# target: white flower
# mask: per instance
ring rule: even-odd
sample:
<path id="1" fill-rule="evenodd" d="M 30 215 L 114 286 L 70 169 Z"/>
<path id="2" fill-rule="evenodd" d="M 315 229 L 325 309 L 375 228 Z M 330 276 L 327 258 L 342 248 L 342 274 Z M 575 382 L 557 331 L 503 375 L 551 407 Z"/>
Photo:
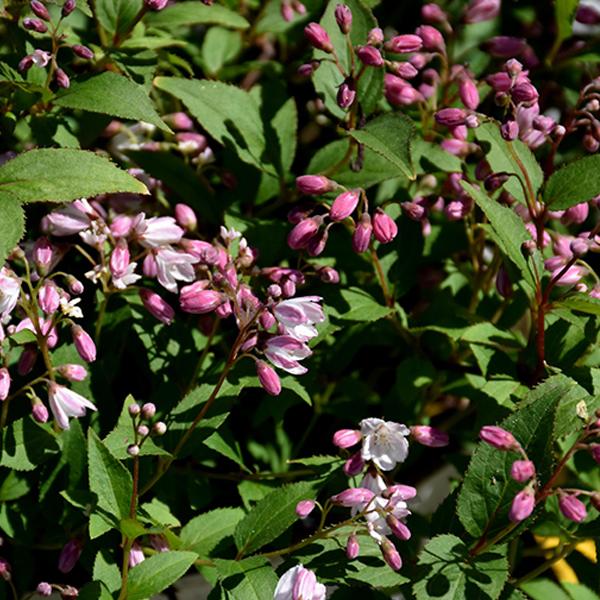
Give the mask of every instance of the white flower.
<path id="1" fill-rule="evenodd" d="M 300 564 L 285 572 L 280 579 L 277 585 L 274 593 L 273 600 L 325 600 L 326 594 L 326 589 L 324 585 L 317 582 L 315 574 Z"/>
<path id="2" fill-rule="evenodd" d="M 85 415 L 86 408 L 95 411 L 97 410 L 95 406 L 84 397 L 64 386 L 51 382 L 48 389 L 50 407 L 55 419 L 61 429 L 69 429 L 69 417 L 81 417 Z"/>
<path id="3" fill-rule="evenodd" d="M 282 301 L 275 305 L 273 312 L 277 320 L 283 328 L 286 334 L 300 341 L 305 342 L 317 336 L 318 332 L 313 324 L 321 322 L 325 319 L 322 307 L 319 303 L 323 298 L 317 296 L 300 297 L 293 298 Z"/>
<path id="4" fill-rule="evenodd" d="M 150 248 L 157 248 L 164 245 L 179 243 L 185 231 L 177 225 L 174 217 L 153 217 L 147 220 L 144 213 L 140 213 L 136 218 L 133 227 L 140 243 L 145 247 Z"/>
<path id="5" fill-rule="evenodd" d="M 195 271 L 193 265 L 200 260 L 191 254 L 176 251 L 170 245 L 159 249 L 156 253 L 155 257 L 157 268 L 157 278 L 160 284 L 169 291 L 173 292 L 177 292 L 177 281 L 192 282 L 195 278 Z"/>
<path id="6" fill-rule="evenodd" d="M 386 421 L 376 418 L 367 418 L 360 422 L 363 439 L 361 454 L 364 461 L 371 461 L 384 471 L 390 471 L 399 463 L 404 462 L 408 454 L 409 445 L 406 438 L 410 433 L 409 428 L 402 424 Z"/>
<path id="7" fill-rule="evenodd" d="M 303 343 L 289 336 L 274 336 L 267 341 L 264 352 L 268 359 L 276 366 L 291 374 L 298 375 L 306 373 L 307 369 L 298 362 L 312 354 L 311 350 Z"/>
<path id="8" fill-rule="evenodd" d="M 0 317 L 4 318 L 10 314 L 14 309 L 18 301 L 21 287 L 21 283 L 19 279 L 12 275 L 8 269 L 2 267 L 0 270 Z"/>
<path id="9" fill-rule="evenodd" d="M 112 282 L 115 288 L 123 290 L 127 288 L 130 285 L 132 285 L 140 279 L 141 279 L 141 275 L 135 273 L 135 271 L 137 264 L 136 262 L 132 262 L 127 265 L 125 273 L 119 277 L 112 277 Z"/>
<path id="10" fill-rule="evenodd" d="M 83 318 L 83 314 L 81 308 L 76 305 L 81 302 L 81 298 L 75 298 L 69 301 L 66 296 L 61 296 L 59 301 L 60 309 L 63 314 L 72 318 Z"/>
<path id="11" fill-rule="evenodd" d="M 232 227 L 229 229 L 221 225 L 220 230 L 220 235 L 223 240 L 228 243 L 242 236 L 240 232 L 236 230 Z"/>
<path id="12" fill-rule="evenodd" d="M 46 220 L 49 232 L 56 236 L 68 236 L 79 233 L 90 227 L 91 223 L 90 215 L 94 215 L 93 209 L 85 199 L 80 199 L 64 207 L 54 211 L 47 215 Z"/>

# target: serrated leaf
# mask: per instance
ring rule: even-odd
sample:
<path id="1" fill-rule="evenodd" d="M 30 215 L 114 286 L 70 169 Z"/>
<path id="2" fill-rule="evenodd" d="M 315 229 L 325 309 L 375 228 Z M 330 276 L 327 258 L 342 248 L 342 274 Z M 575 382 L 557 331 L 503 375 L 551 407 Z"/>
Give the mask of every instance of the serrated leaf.
<path id="1" fill-rule="evenodd" d="M 350 287 L 339 291 L 343 303 L 331 299 L 332 304 L 327 305 L 329 310 L 333 308 L 336 312 L 331 311 L 334 316 L 340 319 L 351 321 L 357 321 L 372 322 L 388 316 L 391 312 L 391 308 L 379 304 L 371 295 L 359 288 L 354 287 Z"/>
<path id="2" fill-rule="evenodd" d="M 208 133 L 222 144 L 234 148 L 241 160 L 258 168 L 272 175 L 277 175 L 270 161 L 266 160 L 267 146 L 258 107 L 249 93 L 237 87 L 217 81 L 197 80 L 189 80 L 165 77 L 157 77 L 154 83 L 156 87 L 174 96 L 183 102 L 191 113 Z"/>
<path id="3" fill-rule="evenodd" d="M 25 216 L 18 197 L 0 193 L 0 264 L 4 264 L 5 259 L 23 237 L 25 232 Z"/>
<path id="4" fill-rule="evenodd" d="M 15 471 L 9 471 L 8 473 L 0 485 L 0 502 L 9 502 L 20 498 L 28 493 L 30 489 L 30 485 L 26 479 Z"/>
<path id="5" fill-rule="evenodd" d="M 180 537 L 182 545 L 182 549 L 190 550 L 202 556 L 209 556 L 213 549 L 224 539 L 233 535 L 235 529 L 240 520 L 245 516 L 245 512 L 242 508 L 236 507 L 234 508 L 222 508 L 213 510 L 195 517 L 188 522 L 182 529 L 180 533 Z"/>
<path id="6" fill-rule="evenodd" d="M 198 557 L 194 552 L 170 551 L 157 554 L 149 557 L 129 571 L 127 595 L 127 600 L 144 600 L 158 594 L 183 576 Z"/>
<path id="7" fill-rule="evenodd" d="M 583 158 L 564 166 L 552 174 L 546 183 L 543 192 L 543 200 L 551 210 L 561 210 L 592 199 L 600 192 L 600 155 L 591 155 Z"/>
<path id="8" fill-rule="evenodd" d="M 98 499 L 97 506 L 102 512 L 100 513 L 103 518 L 112 518 L 118 521 L 129 518 L 129 511 L 133 484 L 129 471 L 114 457 L 92 429 L 88 429 L 88 470 L 90 490 L 96 494 Z"/>
<path id="9" fill-rule="evenodd" d="M 461 172 L 462 168 L 462 162 L 457 156 L 453 155 L 446 151 L 437 144 L 423 139 L 418 136 L 413 139 L 411 149 L 412 163 L 418 173 L 429 173 L 432 169 L 427 165 L 431 165 L 437 170 L 441 170 L 445 172 Z"/>
<path id="10" fill-rule="evenodd" d="M 147 122 L 167 132 L 171 131 L 158 115 L 151 100 L 142 86 L 135 83 L 128 78 L 109 71 L 107 71 L 83 81 L 74 82 L 69 89 L 59 94 L 53 101 L 55 105 L 68 108 L 110 115 L 121 118 Z"/>
<path id="11" fill-rule="evenodd" d="M 145 503 L 141 506 L 141 510 L 153 523 L 161 526 L 174 527 L 180 527 L 181 525 L 180 521 L 173 515 L 169 506 L 155 497 L 151 502 Z"/>
<path id="12" fill-rule="evenodd" d="M 148 14 L 144 20 L 153 27 L 166 28 L 170 29 L 175 27 L 208 24 L 219 25 L 225 27 L 237 29 L 247 29 L 250 24 L 245 18 L 233 11 L 221 5 L 217 4 L 210 6 L 204 5 L 195 1 L 189 1 L 187 2 L 182 2 L 172 5 L 157 13 Z"/>
<path id="13" fill-rule="evenodd" d="M 102 27 L 113 36 L 116 34 L 122 34 L 128 32 L 135 19 L 142 7 L 142 0 L 95 0 L 95 10 L 97 18 Z"/>
<path id="14" fill-rule="evenodd" d="M 511 479 L 509 472 L 513 461 L 519 458 L 519 454 L 509 451 L 503 452 L 481 442 L 473 454 L 458 498 L 457 511 L 460 520 L 469 534 L 476 538 L 481 536 L 485 530 L 488 540 L 508 524 L 508 512 L 513 499 L 522 486 Z M 553 376 L 530 392 L 517 411 L 498 424 L 512 433 L 535 464 L 539 477 L 544 481 L 552 464 L 553 430 L 558 403 L 570 392 L 574 382 L 565 376 Z"/>
<path id="15" fill-rule="evenodd" d="M 532 195 L 535 197 L 544 180 L 542 169 L 528 146 L 519 140 L 508 142 L 502 138 L 498 124 L 493 122 L 488 122 L 480 125 L 475 131 L 476 139 L 489 147 L 486 154 L 486 158 L 493 172 L 503 172 L 515 175 L 517 177 L 510 177 L 503 187 L 520 202 L 526 203 L 526 196 L 523 188 L 531 188 Z"/>
<path id="16" fill-rule="evenodd" d="M 414 179 L 415 175 L 411 160 L 410 143 L 416 132 L 413 121 L 401 113 L 388 113 L 375 118 L 367 123 L 364 128 L 352 130 L 348 133 L 360 143 L 365 145 L 391 162 L 398 168 L 401 173 L 410 179 Z"/>
<path id="17" fill-rule="evenodd" d="M 217 569 L 217 573 L 223 589 L 229 591 L 232 598 L 237 598 L 245 600 L 263 600 L 272 598 L 278 579 L 267 559 L 260 557 L 252 557 L 239 561 L 218 559 L 214 561 Z"/>
<path id="18" fill-rule="evenodd" d="M 121 585 L 121 574 L 117 565 L 113 562 L 111 562 L 109 554 L 105 548 L 97 553 L 94 563 L 93 572 L 93 576 L 94 580 L 102 582 L 110 592 L 114 592 L 118 591 Z"/>
<path id="19" fill-rule="evenodd" d="M 254 507 L 236 527 L 234 537 L 240 556 L 250 554 L 276 538 L 297 520 L 295 509 L 297 503 L 301 500 L 315 498 L 314 483 L 304 481 L 284 486 L 270 493 L 257 503 Z"/>
<path id="20" fill-rule="evenodd" d="M 21 154 L 0 166 L 0 205 L 4 202 L 6 194 L 22 203 L 35 202 L 64 202 L 83 197 L 112 192 L 129 192 L 143 194 L 148 193 L 145 185 L 105 158 L 88 151 L 69 149 L 35 149 Z"/>
<path id="21" fill-rule="evenodd" d="M 434 597 L 439 600 L 466 600 L 472 598 L 484 600 L 497 600 L 508 577 L 508 562 L 506 556 L 506 546 L 496 546 L 489 550 L 471 558 L 467 547 L 461 539 L 453 535 L 440 535 L 430 540 L 420 553 L 418 562 L 421 578 L 414 585 L 416 600 L 429 600 Z"/>
<path id="22" fill-rule="evenodd" d="M 233 60 L 242 49 L 242 38 L 240 32 L 220 27 L 211 27 L 206 34 L 203 41 L 201 49 L 203 64 L 208 74 L 212 75 L 216 75 L 224 65 Z"/>
<path id="23" fill-rule="evenodd" d="M 1 432 L 0 455 L 0 466 L 19 471 L 31 471 L 58 451 L 58 446 L 54 437 L 47 429 L 31 420 L 28 416 L 8 424 Z"/>
<path id="24" fill-rule="evenodd" d="M 560 299 L 552 305 L 558 307 L 563 307 L 571 310 L 585 313 L 600 316 L 600 299 L 588 295 L 583 293 L 577 293 Z"/>

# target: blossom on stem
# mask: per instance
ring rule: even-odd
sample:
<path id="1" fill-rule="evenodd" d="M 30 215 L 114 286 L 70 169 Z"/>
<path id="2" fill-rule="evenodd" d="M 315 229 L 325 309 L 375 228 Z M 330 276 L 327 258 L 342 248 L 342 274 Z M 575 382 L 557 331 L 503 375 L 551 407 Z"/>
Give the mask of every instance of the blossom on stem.
<path id="1" fill-rule="evenodd" d="M 12 312 L 16 306 L 19 299 L 21 286 L 20 280 L 13 275 L 7 268 L 3 267 L 0 270 L 0 318 L 4 318 Z"/>
<path id="2" fill-rule="evenodd" d="M 141 546 L 136 542 L 134 542 L 130 550 L 129 557 L 129 566 L 130 568 L 134 567 L 144 561 L 145 557 Z"/>
<path id="3" fill-rule="evenodd" d="M 325 318 L 323 310 L 319 303 L 323 299 L 319 296 L 307 296 L 287 299 L 279 302 L 275 305 L 273 312 L 276 319 L 282 328 L 283 333 L 301 342 L 305 342 L 317 336 L 318 332 L 314 324 L 322 322 Z"/>
<path id="4" fill-rule="evenodd" d="M 313 500 L 303 500 L 298 502 L 296 506 L 295 511 L 298 517 L 304 519 L 312 512 L 316 505 Z"/>
<path id="5" fill-rule="evenodd" d="M 278 582 L 274 593 L 273 600 L 325 600 L 326 594 L 326 589 L 324 585 L 317 582 L 315 573 L 311 571 L 299 564 L 285 572 L 281 577 Z"/>
<path id="6" fill-rule="evenodd" d="M 211 312 L 226 300 L 222 293 L 212 290 L 206 290 L 206 282 L 202 281 L 198 281 L 190 285 L 183 287 L 180 292 L 179 299 L 181 309 L 188 313 L 197 314 L 203 314 Z"/>
<path id="7" fill-rule="evenodd" d="M 11 382 L 11 378 L 8 370 L 5 366 L 0 369 L 0 401 L 4 401 L 8 396 L 10 388 Z"/>
<path id="8" fill-rule="evenodd" d="M 147 219 L 145 213 L 140 213 L 136 218 L 133 224 L 133 229 L 137 238 L 142 246 L 149 248 L 157 248 L 164 245 L 177 244 L 183 236 L 184 232 L 182 228 L 177 225 L 174 217 L 154 217 Z"/>
<path id="9" fill-rule="evenodd" d="M 412 426 L 410 430 L 412 437 L 419 443 L 425 446 L 432 447 L 443 447 L 449 445 L 449 438 L 448 434 L 440 430 L 430 426 Z"/>
<path id="10" fill-rule="evenodd" d="M 559 508 L 562 514 L 568 519 L 578 523 L 583 521 L 587 516 L 587 511 L 583 502 L 576 497 L 576 495 L 560 493 L 559 498 Z"/>
<path id="11" fill-rule="evenodd" d="M 256 364 L 257 375 L 261 385 L 266 392 L 273 396 L 279 395 L 281 391 L 281 383 L 279 377 L 273 368 L 268 365 L 263 361 L 257 359 Z"/>
<path id="12" fill-rule="evenodd" d="M 140 297 L 144 306 L 149 313 L 163 323 L 167 325 L 171 324 L 174 318 L 175 312 L 173 308 L 156 293 L 148 289 L 140 288 L 139 293 Z"/>
<path id="13" fill-rule="evenodd" d="M 92 362 L 96 360 L 96 347 L 94 342 L 88 333 L 79 325 L 73 325 L 71 329 L 72 336 L 75 347 L 81 358 L 87 362 Z"/>
<path id="14" fill-rule="evenodd" d="M 306 37 L 312 46 L 327 53 L 331 53 L 333 50 L 333 46 L 329 37 L 329 36 L 323 27 L 317 23 L 313 22 L 307 25 L 304 30 L 305 37 Z"/>
<path id="15" fill-rule="evenodd" d="M 510 473 L 512 479 L 520 483 L 524 483 L 528 481 L 535 476 L 535 466 L 533 462 L 529 460 L 518 460 L 513 462 Z"/>
<path id="16" fill-rule="evenodd" d="M 87 399 L 66 387 L 51 381 L 48 385 L 48 392 L 50 407 L 54 417 L 60 428 L 65 429 L 69 429 L 69 417 L 73 417 L 77 418 L 85 415 L 86 409 L 97 411 L 96 407 Z"/>
<path id="17" fill-rule="evenodd" d="M 335 432 L 332 440 L 334 445 L 340 448 L 348 448 L 353 446 L 357 444 L 362 440 L 362 436 L 361 432 L 357 430 L 347 429 L 343 429 Z"/>
<path id="18" fill-rule="evenodd" d="M 402 424 L 391 422 L 387 422 L 378 418 L 368 418 L 362 420 L 360 424 L 363 441 L 361 453 L 363 461 L 371 461 L 384 471 L 390 471 L 399 463 L 404 462 L 408 454 L 408 445 L 407 437 L 410 433 L 409 428 Z"/>
<path id="19" fill-rule="evenodd" d="M 535 495 L 533 489 L 530 487 L 526 487 L 514 497 L 509 513 L 509 518 L 513 523 L 517 523 L 523 521 L 531 515 L 535 507 Z"/>
<path id="20" fill-rule="evenodd" d="M 480 431 L 480 437 L 483 441 L 496 448 L 502 450 L 514 450 L 519 448 L 520 446 L 516 439 L 514 438 L 513 434 L 498 426 L 484 426 Z"/>
<path id="21" fill-rule="evenodd" d="M 265 355 L 273 365 L 289 373 L 296 375 L 300 375 L 306 373 L 307 369 L 298 363 L 312 354 L 312 352 L 306 344 L 288 335 L 273 336 L 267 340 L 264 350 Z"/>

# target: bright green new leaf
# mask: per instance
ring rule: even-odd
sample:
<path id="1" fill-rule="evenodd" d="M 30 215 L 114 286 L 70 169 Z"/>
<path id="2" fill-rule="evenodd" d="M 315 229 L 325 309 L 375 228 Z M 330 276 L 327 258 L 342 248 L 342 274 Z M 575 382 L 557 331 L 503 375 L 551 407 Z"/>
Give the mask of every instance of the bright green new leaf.
<path id="1" fill-rule="evenodd" d="M 113 37 L 117 34 L 121 35 L 129 31 L 135 19 L 142 7 L 142 0 L 95 0 L 95 11 L 100 25 Z"/>
<path id="2" fill-rule="evenodd" d="M 219 4 L 215 4 L 211 6 L 207 6 L 195 0 L 192 1 L 182 2 L 168 7 L 160 12 L 148 14 L 145 18 L 145 22 L 154 27 L 170 29 L 175 27 L 205 24 L 219 25 L 225 27 L 236 29 L 247 29 L 249 25 L 248 21 L 243 17 L 235 12 Z"/>
<path id="3" fill-rule="evenodd" d="M 1 432 L 0 461 L 0 466 L 19 471 L 31 471 L 58 451 L 58 446 L 53 435 L 44 427 L 32 421 L 28 416 L 8 424 Z"/>
<path id="4" fill-rule="evenodd" d="M 592 155 L 573 162 L 563 167 L 552 174 L 545 185 L 543 192 L 543 200 L 551 210 L 561 210 L 592 199 L 600 193 L 600 156 Z"/>
<path id="5" fill-rule="evenodd" d="M 25 216 L 18 198 L 12 195 L 0 193 L 0 264 L 3 264 L 7 256 L 23 237 L 25 229 Z"/>
<path id="6" fill-rule="evenodd" d="M 272 598 L 278 579 L 272 567 L 266 558 L 258 557 L 251 557 L 240 561 L 219 559 L 215 560 L 218 576 L 224 590 L 228 590 L 233 598 L 248 600 L 263 600 Z"/>
<path id="7" fill-rule="evenodd" d="M 182 544 L 181 548 L 195 552 L 201 556 L 209 556 L 213 549 L 223 540 L 233 535 L 235 529 L 240 520 L 244 517 L 245 513 L 242 508 L 236 507 L 234 508 L 219 508 L 197 516 L 190 520 L 181 530 L 180 537 Z"/>

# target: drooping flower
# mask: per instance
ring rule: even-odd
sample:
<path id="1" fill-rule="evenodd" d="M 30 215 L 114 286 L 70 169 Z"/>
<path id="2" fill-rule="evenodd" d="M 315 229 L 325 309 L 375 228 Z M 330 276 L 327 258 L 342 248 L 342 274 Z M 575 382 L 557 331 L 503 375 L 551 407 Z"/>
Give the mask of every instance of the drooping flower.
<path id="1" fill-rule="evenodd" d="M 3 318 L 10 314 L 14 309 L 18 301 L 21 287 L 21 283 L 19 279 L 12 275 L 10 271 L 3 266 L 0 270 L 0 318 Z"/>
<path id="2" fill-rule="evenodd" d="M 63 429 L 69 429 L 69 417 L 73 417 L 77 418 L 85 415 L 86 409 L 97 411 L 96 407 L 87 399 L 66 387 L 50 381 L 48 388 L 50 407 L 55 418 L 59 426 Z"/>
<path id="3" fill-rule="evenodd" d="M 160 284 L 169 291 L 173 292 L 177 292 L 177 281 L 191 282 L 195 279 L 194 265 L 200 260 L 191 254 L 176 251 L 171 246 L 165 246 L 158 249 L 155 255 L 157 270 L 157 278 Z"/>
<path id="4" fill-rule="evenodd" d="M 273 600 L 325 600 L 326 594 L 326 589 L 324 585 L 317 582 L 315 573 L 311 571 L 299 564 L 285 572 L 279 580 L 274 593 Z"/>
<path id="5" fill-rule="evenodd" d="M 312 354 L 312 352 L 308 346 L 302 342 L 288 335 L 270 337 L 265 346 L 264 353 L 271 363 L 289 373 L 296 375 L 300 375 L 306 373 L 307 369 L 298 363 Z"/>
<path id="6" fill-rule="evenodd" d="M 285 334 L 294 338 L 302 342 L 305 342 L 317 336 L 318 332 L 313 324 L 321 322 L 325 319 L 323 310 L 319 302 L 323 299 L 318 296 L 307 296 L 303 297 L 292 298 L 282 301 L 275 305 L 273 312 L 277 320 L 283 328 Z"/>
<path id="7" fill-rule="evenodd" d="M 361 432 L 363 436 L 363 443 L 361 453 L 363 460 L 371 461 L 384 471 L 390 471 L 399 463 L 404 462 L 408 454 L 408 445 L 407 437 L 410 433 L 410 429 L 403 424 L 388 422 L 378 418 L 367 418 L 360 421 Z"/>
<path id="8" fill-rule="evenodd" d="M 145 213 L 140 213 L 135 220 L 133 226 L 136 236 L 142 246 L 149 248 L 156 248 L 166 245 L 175 244 L 179 242 L 183 236 L 184 230 L 178 226 L 173 217 L 154 217 L 147 219 Z"/>

